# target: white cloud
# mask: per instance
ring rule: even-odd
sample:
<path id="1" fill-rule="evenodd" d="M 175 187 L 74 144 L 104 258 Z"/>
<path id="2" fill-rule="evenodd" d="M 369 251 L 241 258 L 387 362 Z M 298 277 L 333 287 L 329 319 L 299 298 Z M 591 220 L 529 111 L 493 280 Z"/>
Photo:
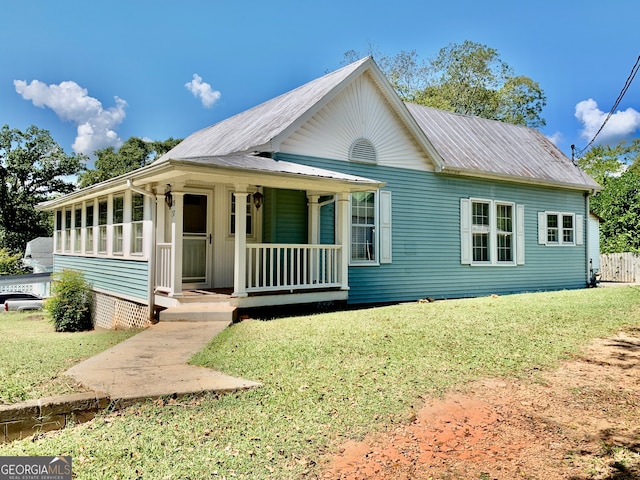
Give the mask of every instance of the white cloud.
<path id="1" fill-rule="evenodd" d="M 616 143 L 626 138 L 640 128 L 640 113 L 632 108 L 625 109 L 627 110 L 614 112 L 601 132 L 596 139 L 596 143 L 606 144 L 607 143 Z M 583 124 L 583 128 L 580 134 L 585 140 L 590 141 L 601 127 L 609 112 L 604 112 L 599 109 L 596 101 L 589 99 L 580 102 L 576 105 L 575 112 L 575 117 Z"/>
<path id="2" fill-rule="evenodd" d="M 554 145 L 558 146 L 558 145 L 563 139 L 561 132 L 555 132 L 554 134 L 550 135 L 547 136 L 547 137 Z"/>
<path id="3" fill-rule="evenodd" d="M 195 97 L 200 99 L 204 107 L 209 108 L 220 99 L 221 95 L 220 91 L 213 90 L 210 84 L 203 82 L 201 77 L 197 74 L 193 74 L 193 80 L 185 84 L 185 86 Z"/>
<path id="4" fill-rule="evenodd" d="M 29 100 L 36 106 L 42 108 L 49 108 L 55 112 L 60 119 L 77 124 L 77 136 L 72 147 L 75 152 L 90 155 L 95 151 L 110 146 L 118 147 L 123 143 L 116 130 L 126 116 L 125 109 L 127 102 L 114 96 L 116 106 L 104 110 L 101 102 L 95 98 L 88 96 L 88 91 L 72 81 L 64 81 L 57 85 L 53 84 L 49 85 L 35 79 L 29 84 L 23 80 L 14 80 L 15 89 L 24 99 Z"/>

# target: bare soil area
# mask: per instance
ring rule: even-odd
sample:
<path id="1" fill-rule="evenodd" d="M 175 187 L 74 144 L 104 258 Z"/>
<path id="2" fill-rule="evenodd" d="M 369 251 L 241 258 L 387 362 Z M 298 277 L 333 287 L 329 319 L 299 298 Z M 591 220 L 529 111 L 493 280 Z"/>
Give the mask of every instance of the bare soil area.
<path id="1" fill-rule="evenodd" d="M 341 453 L 328 461 L 321 478 L 346 480 L 375 479 L 403 480 L 467 479 L 490 480 L 522 479 L 605 480 L 640 479 L 640 327 L 610 338 L 597 340 L 577 358 L 563 363 L 557 370 L 549 372 L 532 372 L 530 378 L 521 381 L 487 380 L 473 384 L 462 392 L 453 393 L 441 400 L 425 399 L 425 405 L 416 415 L 413 423 L 394 427 L 386 432 L 370 436 L 362 442 L 351 442 L 344 445 Z"/>

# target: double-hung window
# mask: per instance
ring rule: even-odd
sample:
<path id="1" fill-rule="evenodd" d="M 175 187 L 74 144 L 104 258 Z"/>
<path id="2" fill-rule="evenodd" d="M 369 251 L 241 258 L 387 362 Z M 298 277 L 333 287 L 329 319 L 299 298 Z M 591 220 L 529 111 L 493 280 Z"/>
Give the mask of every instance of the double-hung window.
<path id="1" fill-rule="evenodd" d="M 385 190 L 364 192 L 355 192 L 351 194 L 351 264 L 356 265 L 374 265 L 392 262 L 392 202 L 391 191 Z"/>
<path id="2" fill-rule="evenodd" d="M 461 263 L 473 265 L 515 265 L 524 263 L 524 206 L 512 203 L 487 199 L 475 199 L 461 199 Z"/>
<path id="3" fill-rule="evenodd" d="M 143 222 L 144 218 L 144 198 L 142 194 L 133 193 L 132 198 L 132 222 L 131 253 L 134 254 L 143 254 L 143 232 L 144 226 Z"/>
<path id="4" fill-rule="evenodd" d="M 514 209 L 512 204 L 506 204 L 496 203 L 496 219 L 497 223 L 496 230 L 497 252 L 497 262 L 512 262 L 514 259 L 514 243 L 513 239 L 514 233 Z"/>
<path id="5" fill-rule="evenodd" d="M 352 194 L 351 199 L 351 261 L 355 263 L 360 262 L 377 262 L 376 202 L 376 196 L 375 192 L 357 192 Z"/>
<path id="6" fill-rule="evenodd" d="M 123 233 L 124 211 L 124 195 L 113 196 L 113 254 L 123 254 Z"/>
<path id="7" fill-rule="evenodd" d="M 71 234 L 72 230 L 71 228 L 72 210 L 69 208 L 65 210 L 65 233 L 64 252 L 71 252 Z"/>
<path id="8" fill-rule="evenodd" d="M 93 253 L 94 247 L 93 242 L 94 244 L 94 206 L 93 202 L 86 204 L 85 209 L 85 224 L 86 228 L 85 249 L 85 253 Z"/>
<path id="9" fill-rule="evenodd" d="M 538 212 L 538 243 L 549 246 L 570 246 L 583 244 L 583 230 L 584 216 L 573 213 L 565 212 L 547 212 Z"/>
<path id="10" fill-rule="evenodd" d="M 63 229 L 62 222 L 62 210 L 56 210 L 55 223 L 55 252 L 62 252 Z"/>
<path id="11" fill-rule="evenodd" d="M 251 197 L 248 197 L 246 204 L 246 235 L 250 237 L 253 236 L 254 227 L 253 224 L 253 206 L 251 201 Z M 231 236 L 235 235 L 236 229 L 235 225 L 236 213 L 236 201 L 234 193 L 230 192 L 231 205 L 230 212 L 230 234 Z"/>
<path id="12" fill-rule="evenodd" d="M 472 204 L 472 233 L 473 259 L 473 263 L 490 262 L 490 252 L 491 248 L 490 239 L 491 235 L 490 218 L 490 202 L 474 201 Z"/>
<path id="13" fill-rule="evenodd" d="M 565 243 L 571 244 L 575 243 L 574 238 L 574 215 L 562 215 L 562 242 Z"/>
<path id="14" fill-rule="evenodd" d="M 105 254 L 107 253 L 107 231 L 108 209 L 108 203 L 106 198 L 99 200 L 98 205 L 98 253 Z"/>
<path id="15" fill-rule="evenodd" d="M 73 250 L 77 253 L 81 252 L 81 243 L 82 221 L 82 210 L 81 206 L 76 206 L 74 212 L 74 246 Z"/>

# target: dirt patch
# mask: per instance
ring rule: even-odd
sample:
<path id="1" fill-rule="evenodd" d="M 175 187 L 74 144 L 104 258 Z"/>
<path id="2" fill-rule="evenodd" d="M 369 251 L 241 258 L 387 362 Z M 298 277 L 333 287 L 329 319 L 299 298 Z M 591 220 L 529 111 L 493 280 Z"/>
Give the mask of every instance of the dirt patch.
<path id="1" fill-rule="evenodd" d="M 451 394 L 442 400 L 427 400 L 413 422 L 367 438 L 362 442 L 344 444 L 341 453 L 330 460 L 321 478 L 349 480 L 372 479 L 415 480 L 426 479 L 541 479 L 604 480 L 640 479 L 640 328 L 611 338 L 597 340 L 576 359 L 564 363 L 555 371 L 532 375 L 528 381 L 485 380 L 474 384 L 463 392 Z"/>

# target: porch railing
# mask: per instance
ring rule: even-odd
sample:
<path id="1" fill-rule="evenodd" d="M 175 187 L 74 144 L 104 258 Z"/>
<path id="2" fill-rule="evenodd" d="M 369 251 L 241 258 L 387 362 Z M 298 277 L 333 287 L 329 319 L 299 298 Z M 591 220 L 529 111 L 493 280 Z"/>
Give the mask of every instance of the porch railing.
<path id="1" fill-rule="evenodd" d="M 156 267 L 156 289 L 160 291 L 171 292 L 172 290 L 172 282 L 171 255 L 172 247 L 171 243 L 158 243 L 156 246 L 156 256 L 157 260 Z"/>
<path id="2" fill-rule="evenodd" d="M 289 290 L 317 289 L 324 288 L 341 287 L 340 259 L 341 245 L 278 244 L 246 244 L 246 292 L 250 293 Z M 173 292 L 173 274 L 171 266 L 172 245 L 168 243 L 158 243 L 156 247 L 156 291 Z"/>
<path id="3" fill-rule="evenodd" d="M 247 244 L 246 271 L 246 293 L 285 290 L 294 290 L 339 287 L 341 283 L 339 264 L 341 245 L 278 244 Z"/>

